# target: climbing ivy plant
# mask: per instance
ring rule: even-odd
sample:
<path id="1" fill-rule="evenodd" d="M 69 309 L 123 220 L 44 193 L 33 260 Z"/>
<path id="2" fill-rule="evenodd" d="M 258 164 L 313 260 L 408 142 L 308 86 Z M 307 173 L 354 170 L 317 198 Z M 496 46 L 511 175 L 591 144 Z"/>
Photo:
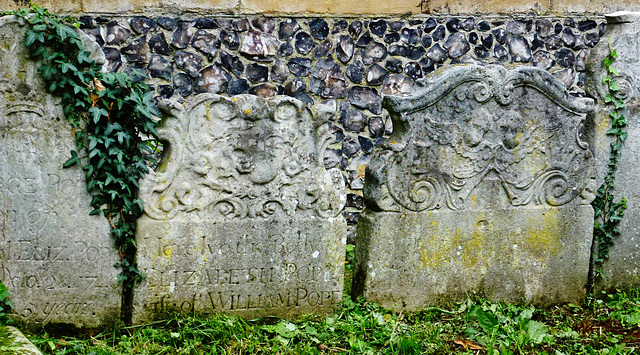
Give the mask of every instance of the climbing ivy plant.
<path id="1" fill-rule="evenodd" d="M 608 116 L 611 120 L 611 127 L 606 133 L 614 138 L 610 145 L 610 154 L 607 173 L 603 183 L 597 191 L 596 197 L 592 204 L 595 212 L 594 239 L 598 246 L 597 255 L 595 259 L 595 279 L 601 277 L 603 262 L 609 258 L 609 250 L 616 238 L 620 235 L 619 226 L 627 206 L 625 197 L 616 202 L 614 195 L 615 183 L 615 176 L 620 158 L 622 146 L 628 135 L 626 131 L 627 123 L 623 111 L 626 106 L 619 94 L 620 87 L 614 78 L 620 75 L 617 69 L 612 65 L 618 56 L 614 48 L 604 59 L 602 63 L 606 70 L 602 83 L 609 88 L 603 102 L 608 106 L 613 106 Z"/>
<path id="2" fill-rule="evenodd" d="M 90 215 L 103 214 L 109 222 L 120 260 L 115 266 L 121 269 L 119 279 L 123 285 L 125 298 L 132 296 L 131 290 L 144 278 L 135 262 L 136 245 L 135 240 L 136 219 L 143 213 L 143 202 L 137 198 L 138 182 L 148 171 L 148 166 L 153 160 L 148 153 L 148 147 L 157 144 L 157 113 L 152 100 L 152 93 L 146 84 L 135 81 L 125 73 L 103 73 L 100 66 L 91 57 L 89 52 L 83 49 L 83 45 L 77 29 L 78 25 L 72 18 L 60 17 L 32 4 L 29 8 L 11 12 L 28 23 L 25 43 L 31 58 L 40 62 L 39 72 L 49 92 L 60 97 L 65 115 L 74 131 L 77 150 L 71 151 L 71 156 L 64 164 L 64 168 L 81 164 L 86 176 L 87 190 L 92 195 Z"/>

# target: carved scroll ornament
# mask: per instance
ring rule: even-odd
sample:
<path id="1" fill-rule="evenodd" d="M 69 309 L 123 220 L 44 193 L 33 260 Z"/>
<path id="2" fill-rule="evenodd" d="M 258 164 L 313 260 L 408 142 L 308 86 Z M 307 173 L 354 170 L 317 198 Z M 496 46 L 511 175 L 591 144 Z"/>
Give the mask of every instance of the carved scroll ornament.
<path id="1" fill-rule="evenodd" d="M 432 78 L 410 96 L 388 96 L 383 103 L 392 116 L 395 132 L 387 142 L 385 149 L 374 158 L 366 173 L 365 196 L 371 209 L 385 211 L 419 211 L 446 208 L 456 210 L 473 208 L 471 200 L 479 196 L 488 199 L 493 198 L 479 186 L 486 180 L 497 181 L 502 188 L 511 207 L 533 204 L 561 205 L 573 202 L 585 204 L 592 200 L 595 172 L 593 155 L 589 143 L 593 136 L 593 126 L 588 115 L 593 105 L 592 99 L 572 97 L 560 82 L 544 71 L 528 67 L 509 70 L 496 66 L 463 66 L 448 69 Z"/>

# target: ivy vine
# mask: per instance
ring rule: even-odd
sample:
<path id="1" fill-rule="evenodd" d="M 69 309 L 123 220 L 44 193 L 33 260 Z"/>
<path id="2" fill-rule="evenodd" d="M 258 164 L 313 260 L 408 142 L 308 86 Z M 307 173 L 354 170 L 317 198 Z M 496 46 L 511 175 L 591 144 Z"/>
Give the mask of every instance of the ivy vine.
<path id="1" fill-rule="evenodd" d="M 609 257 L 609 251 L 616 238 L 620 236 L 619 226 L 627 206 L 627 200 L 623 197 L 616 203 L 614 194 L 615 184 L 615 176 L 620 158 L 622 146 L 628 135 L 626 131 L 627 123 L 623 112 L 626 106 L 619 94 L 620 88 L 615 78 L 620 75 L 618 70 L 612 65 L 618 56 L 614 48 L 603 60 L 602 64 L 606 70 L 602 82 L 608 89 L 604 99 L 605 104 L 613 107 L 608 116 L 611 120 L 611 128 L 605 133 L 614 138 L 610 145 L 610 154 L 607 173 L 602 184 L 597 190 L 596 197 L 592 203 L 595 212 L 594 235 L 594 240 L 597 244 L 597 255 L 594 261 L 595 267 L 594 280 L 602 277 L 602 265 Z"/>
<path id="2" fill-rule="evenodd" d="M 65 168 L 81 164 L 85 173 L 87 191 L 92 195 L 90 215 L 103 214 L 108 220 L 120 259 L 114 266 L 122 270 L 118 277 L 123 286 L 123 305 L 128 305 L 133 289 L 144 277 L 135 264 L 136 246 L 135 240 L 136 220 L 143 214 L 143 202 L 137 198 L 138 182 L 149 171 L 148 166 L 154 162 L 148 150 L 157 148 L 158 143 L 156 130 L 158 114 L 152 101 L 153 93 L 146 84 L 135 81 L 125 73 L 103 73 L 98 65 L 83 48 L 82 41 L 78 33 L 78 24 L 73 18 L 57 16 L 32 3 L 29 8 L 11 12 L 25 21 L 29 25 L 25 42 L 31 59 L 41 62 L 38 70 L 49 92 L 60 97 L 64 113 L 75 133 L 75 140 L 78 151 L 71 151 L 71 156 L 64 164 Z M 126 322 L 130 316 L 130 310 L 123 309 L 122 316 Z"/>

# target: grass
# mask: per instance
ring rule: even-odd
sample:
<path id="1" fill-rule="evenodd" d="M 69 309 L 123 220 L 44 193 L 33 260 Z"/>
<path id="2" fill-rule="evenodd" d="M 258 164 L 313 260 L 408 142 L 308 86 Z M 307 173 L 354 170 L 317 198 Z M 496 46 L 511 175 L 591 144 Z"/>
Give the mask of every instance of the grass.
<path id="1" fill-rule="evenodd" d="M 293 322 L 271 318 L 249 321 L 221 314 L 204 317 L 175 316 L 171 319 L 146 325 L 120 328 L 92 336 L 55 338 L 42 334 L 30 338 L 45 354 L 327 354 L 518 354 L 640 354 L 640 289 L 607 295 L 603 295 L 602 299 L 591 299 L 584 305 L 570 305 L 545 309 L 470 299 L 446 309 L 429 308 L 417 313 L 394 313 L 365 301 L 353 302 L 346 297 L 333 316 L 308 316 Z"/>

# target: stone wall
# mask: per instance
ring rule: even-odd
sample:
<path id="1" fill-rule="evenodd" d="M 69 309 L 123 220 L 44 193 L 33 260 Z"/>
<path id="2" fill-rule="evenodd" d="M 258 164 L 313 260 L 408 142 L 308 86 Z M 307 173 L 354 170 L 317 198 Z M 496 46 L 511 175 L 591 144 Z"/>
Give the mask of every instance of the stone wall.
<path id="1" fill-rule="evenodd" d="M 317 160 L 304 166 L 316 177 L 332 170 L 332 182 L 322 181 L 315 190 L 345 189 L 338 204 L 349 227 L 349 243 L 355 242 L 355 225 L 364 206 L 365 172 L 373 157 L 384 153 L 395 128 L 383 99 L 388 96 L 407 95 L 424 90 L 425 81 L 459 67 L 492 65 L 509 69 L 532 67 L 546 71 L 556 90 L 574 98 L 585 97 L 585 83 L 594 78 L 596 70 L 586 71 L 594 47 L 604 45 L 607 34 L 603 12 L 639 6 L 636 2 L 588 3 L 581 1 L 537 1 L 503 2 L 438 1 L 377 3 L 373 2 L 240 1 L 186 1 L 50 2 L 42 5 L 80 17 L 81 30 L 98 43 L 106 58 L 104 70 L 127 72 L 153 85 L 158 104 L 176 112 L 167 115 L 191 123 L 164 137 L 169 144 L 194 138 L 189 131 L 205 127 L 209 136 L 225 136 L 225 125 L 208 125 L 210 104 L 225 103 L 248 136 L 229 143 L 244 155 L 247 143 L 255 159 L 264 155 L 259 136 L 251 134 L 251 126 L 263 124 L 266 131 L 282 128 L 269 120 L 275 113 L 253 116 L 242 111 L 262 106 L 274 108 L 284 99 L 301 112 L 302 122 L 313 121 L 314 136 L 301 131 L 301 140 L 317 140 L 311 153 Z M 231 311 L 248 316 L 264 315 L 256 309 L 274 306 L 272 300 L 280 299 L 280 315 L 291 316 L 316 308 L 327 311 L 341 291 L 338 255 L 343 254 L 343 218 L 307 216 L 306 207 L 294 205 L 292 215 L 274 217 L 247 212 L 234 222 L 205 214 L 200 201 L 189 208 L 194 195 L 178 181 L 165 192 L 161 177 L 168 174 L 160 169 L 148 182 L 147 216 L 141 222 L 139 262 L 149 278 L 135 298 L 135 319 L 142 322 L 166 311 Z M 585 248 L 590 242 L 584 216 L 590 213 L 581 206 L 572 218 L 573 209 L 538 232 L 557 236 L 552 245 L 573 245 L 566 250 L 580 256 L 570 268 L 585 273 Z M 227 240 L 246 240 L 246 245 L 261 244 L 277 234 L 295 234 L 300 237 L 258 255 L 245 249 L 236 259 L 219 257 Z M 188 174 L 188 185 L 209 186 L 202 192 L 212 213 L 238 206 L 212 203 L 221 192 L 202 180 L 209 172 L 198 172 L 197 162 L 186 160 L 175 164 L 175 173 Z M 248 178 L 264 196 L 282 191 L 281 177 L 293 178 L 285 166 L 274 174 L 280 177 L 258 183 Z M 549 211 L 537 209 L 526 228 L 510 237 L 520 245 L 534 224 L 548 222 Z M 195 257 L 200 267 L 217 268 L 224 285 L 203 285 L 212 276 L 188 265 Z M 576 275 L 565 275 L 571 282 L 560 285 L 578 285 L 577 293 L 555 300 L 576 301 L 585 295 Z M 108 323 L 96 315 L 71 321 L 87 327 Z M 501 220 L 526 220 L 503 209 L 486 214 Z M 568 268 L 546 261 L 522 261 L 540 268 Z M 281 280 L 278 284 L 261 285 L 264 271 Z M 167 217 L 175 206 L 163 204 L 176 197 L 180 218 Z M 544 258 L 536 253 L 550 246 L 536 243 L 530 259 Z M 248 94 L 259 96 L 259 103 L 243 107 Z M 505 233 L 504 225 L 485 235 L 494 239 Z M 109 285 L 117 270 L 107 267 L 108 276 L 99 278 Z M 284 253 L 288 243 L 301 246 L 297 253 Z M 521 279 L 532 275 L 544 280 L 543 272 L 516 274 Z M 15 1 L 0 1 L 0 8 L 17 8 Z M 326 234 L 307 238 L 305 232 L 331 230 Z M 307 245 L 326 244 L 331 248 L 321 252 Z M 287 279 L 307 267 L 302 280 Z M 247 240 L 246 230 L 255 230 L 255 240 Z M 510 252 L 497 244 L 491 253 Z M 64 317 L 33 322 L 70 321 Z M 442 218 L 453 223 L 460 220 L 454 215 Z M 575 224 L 575 230 L 561 229 L 564 224 Z M 364 221 L 371 225 L 375 219 L 369 213 Z M 242 285 L 239 276 L 256 282 Z M 557 248 L 555 256 L 571 259 Z M 265 203 L 266 211 L 275 212 L 273 204 Z M 454 247 L 451 240 L 439 240 L 447 247 Z M 262 227 L 263 218 L 272 222 L 269 227 Z M 553 286 L 536 290 L 540 296 Z M 268 253 L 281 253 L 274 262 Z M 177 112 L 182 107 L 196 116 Z M 239 175 L 251 174 L 240 166 Z M 559 238 L 569 232 L 575 239 Z M 45 263 L 39 268 L 49 270 L 53 267 Z M 314 269 L 324 274 L 316 280 Z M 529 299 L 551 303 L 543 297 Z M 596 149 L 596 160 L 605 155 Z M 188 154 L 203 154 L 208 148 Z M 15 85 L 13 76 L 5 84 Z M 0 158 L 9 152 L 0 149 Z M 234 259 L 242 266 L 234 269 Z M 245 185 L 234 186 L 239 192 Z"/>
<path id="2" fill-rule="evenodd" d="M 44 0 L 37 3 L 56 12 L 76 15 L 80 13 L 109 14 L 133 13 L 150 15 L 171 14 L 178 16 L 191 12 L 209 13 L 214 12 L 230 14 L 293 14 L 306 15 L 310 14 L 335 15 L 406 15 L 429 14 L 465 15 L 470 14 L 527 14 L 561 16 L 571 14 L 602 14 L 617 11 L 640 11 L 640 4 L 633 0 L 619 0 L 611 1 L 597 0 L 593 1 L 583 0 L 497 0 L 481 2 L 469 0 L 399 0 L 393 1 L 353 0 L 343 1 L 321 0 L 317 1 L 273 0 L 209 0 L 205 1 L 151 0 L 120 0 L 116 1 L 76 0 L 71 1 L 55 0 Z M 0 0 L 0 9 L 16 9 L 29 3 L 24 0 Z"/>

